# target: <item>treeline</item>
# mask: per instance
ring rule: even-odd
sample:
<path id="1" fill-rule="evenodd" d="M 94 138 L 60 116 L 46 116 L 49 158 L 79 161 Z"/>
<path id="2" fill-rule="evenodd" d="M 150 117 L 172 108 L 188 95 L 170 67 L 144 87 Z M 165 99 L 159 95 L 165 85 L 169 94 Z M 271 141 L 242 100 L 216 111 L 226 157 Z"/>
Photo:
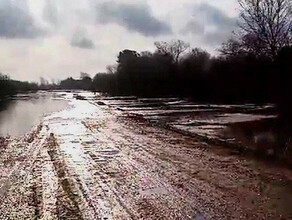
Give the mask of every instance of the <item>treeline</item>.
<path id="1" fill-rule="evenodd" d="M 96 91 L 107 93 L 111 95 L 132 95 L 148 97 L 175 96 L 188 97 L 196 101 L 205 102 L 228 103 L 276 103 L 278 108 L 280 117 L 284 123 L 288 123 L 292 121 L 292 47 L 287 46 L 280 49 L 275 57 L 245 53 L 226 55 L 221 55 L 213 58 L 208 52 L 197 48 L 185 53 L 181 55 L 180 59 L 176 62 L 171 55 L 163 53 L 157 49 L 154 53 L 146 52 L 139 53 L 131 50 L 125 50 L 119 53 L 116 65 L 108 67 L 108 72 L 96 74 L 93 80 L 92 89 Z"/>
<path id="2" fill-rule="evenodd" d="M 0 73 L 0 98 L 8 95 L 12 95 L 17 93 L 18 92 L 30 91 L 39 89 L 38 88 L 38 85 L 35 83 L 24 82 L 15 80 L 11 80 L 7 75 Z"/>
<path id="3" fill-rule="evenodd" d="M 91 90 L 93 88 L 92 81 L 91 77 L 88 74 L 84 73 L 81 72 L 80 77 L 80 79 L 74 79 L 71 77 L 61 81 L 59 85 L 59 88 L 62 89 L 76 89 Z"/>
<path id="4" fill-rule="evenodd" d="M 139 53 L 135 51 L 125 50 L 119 53 L 117 65 L 109 67 L 108 73 L 100 73 L 95 76 L 93 80 L 93 89 L 97 91 L 106 92 L 115 95 L 161 96 L 187 96 L 199 101 L 238 102 L 267 102 L 275 100 L 277 93 L 288 81 L 292 82 L 287 68 L 291 68 L 290 61 L 292 57 L 291 48 L 284 48 L 279 53 L 275 60 L 269 58 L 264 56 L 254 56 L 250 54 L 245 54 L 234 56 L 223 56 L 213 57 L 206 51 L 197 48 L 191 49 L 180 57 L 179 62 L 173 59 L 174 55 L 163 53 L 157 49 L 154 53 L 148 52 L 143 52 Z M 186 45 L 183 41 L 176 41 L 168 43 L 168 47 L 172 47 L 179 42 Z"/>
<path id="5" fill-rule="evenodd" d="M 238 0 L 241 8 L 238 30 L 230 39 L 219 48 L 220 53 L 218 57 L 213 57 L 207 52 L 199 48 L 191 49 L 189 44 L 179 40 L 175 40 L 168 42 L 155 42 L 156 50 L 152 52 L 139 52 L 131 50 L 124 50 L 119 53 L 117 63 L 107 68 L 107 73 L 97 74 L 93 80 L 93 89 L 117 95 L 160 96 L 187 96 L 199 101 L 232 102 L 283 102 L 290 103 L 291 86 L 292 34 L 292 4 L 290 0 Z"/>
<path id="6" fill-rule="evenodd" d="M 254 102 L 258 103 L 269 102 L 277 103 L 281 114 L 285 118 L 292 117 L 292 88 L 292 64 L 292 5 L 290 0 L 238 0 L 241 10 L 238 30 L 219 50 L 220 54 L 213 58 L 209 53 L 199 48 L 191 49 L 189 44 L 179 40 L 175 40 L 168 42 L 155 42 L 156 50 L 152 52 L 147 51 L 139 52 L 127 49 L 120 52 L 117 58 L 117 63 L 107 67 L 107 73 L 99 73 L 94 77 L 92 88 L 97 91 L 105 92 L 115 95 L 160 96 L 186 96 L 198 101 L 235 103 L 240 102 Z"/>

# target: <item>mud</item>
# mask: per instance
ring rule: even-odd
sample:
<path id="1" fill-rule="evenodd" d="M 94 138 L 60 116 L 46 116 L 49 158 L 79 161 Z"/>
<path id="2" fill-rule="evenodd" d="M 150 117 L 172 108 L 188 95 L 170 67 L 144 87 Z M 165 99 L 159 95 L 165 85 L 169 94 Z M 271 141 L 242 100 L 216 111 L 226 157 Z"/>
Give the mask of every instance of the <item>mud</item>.
<path id="1" fill-rule="evenodd" d="M 0 154 L 0 219 L 292 219 L 292 211 L 290 207 L 292 200 L 292 173 L 290 169 L 279 165 L 234 154 L 226 147 L 205 142 L 197 138 L 181 134 L 152 124 L 145 120 L 129 117 L 129 110 L 118 110 L 127 99 L 114 99 L 96 98 L 90 93 L 79 93 L 85 100 L 75 99 L 71 93 L 62 95 L 68 100 L 71 107 L 44 117 L 40 126 L 25 136 L 11 140 Z M 178 99 L 171 99 L 166 101 L 177 104 Z"/>

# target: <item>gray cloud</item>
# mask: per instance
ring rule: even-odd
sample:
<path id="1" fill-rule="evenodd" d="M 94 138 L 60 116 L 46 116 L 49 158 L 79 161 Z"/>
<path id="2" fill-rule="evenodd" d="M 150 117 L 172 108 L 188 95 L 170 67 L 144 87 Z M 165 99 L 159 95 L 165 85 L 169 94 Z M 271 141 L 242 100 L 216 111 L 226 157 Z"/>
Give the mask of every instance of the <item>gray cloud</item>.
<path id="1" fill-rule="evenodd" d="M 125 27 L 129 30 L 132 31 L 138 32 L 146 36 L 156 36 L 164 34 L 168 34 L 172 32 L 171 27 L 166 23 L 159 20 L 152 15 L 150 8 L 148 5 L 142 3 L 140 4 L 133 4 L 117 2 L 112 1 L 110 2 L 105 2 L 97 6 L 98 17 L 98 21 L 104 23 L 116 23 Z"/>
<path id="2" fill-rule="evenodd" d="M 78 47 L 84 49 L 94 49 L 95 47 L 94 42 L 91 40 L 85 37 L 80 37 L 76 35 L 75 35 L 72 40 L 71 42 L 71 46 L 76 47 Z"/>
<path id="3" fill-rule="evenodd" d="M 214 47 L 221 45 L 222 43 L 228 41 L 226 40 L 230 37 L 230 33 L 217 31 L 213 31 L 215 32 L 210 32 L 205 34 L 203 38 L 203 42 L 209 46 Z"/>
<path id="4" fill-rule="evenodd" d="M 37 28 L 24 1 L 22 3 L 18 4 L 19 2 L 14 1 L 10 0 L 0 0 L 0 37 L 11 38 L 34 38 L 40 35 L 42 32 L 41 30 Z"/>
<path id="5" fill-rule="evenodd" d="M 218 29 L 226 31 L 231 31 L 235 28 L 236 24 L 236 18 L 233 18 L 228 16 L 223 12 L 217 8 L 208 4 L 204 3 L 195 8 L 195 14 L 201 14 L 205 17 L 207 24 L 212 24 L 216 26 L 217 28 Z"/>
<path id="6" fill-rule="evenodd" d="M 204 24 L 198 22 L 194 20 L 190 20 L 192 21 L 189 21 L 181 31 L 183 33 L 188 33 L 199 34 L 203 34 L 205 30 L 205 28 Z"/>
<path id="7" fill-rule="evenodd" d="M 58 12 L 57 8 L 53 3 L 51 0 L 48 0 L 46 3 L 46 4 L 43 10 L 43 18 L 48 22 L 51 24 L 56 26 L 58 23 Z"/>
<path id="8" fill-rule="evenodd" d="M 194 10 L 193 19 L 186 24 L 182 31 L 185 33 L 191 33 L 202 37 L 203 42 L 211 46 L 215 46 L 219 45 L 228 39 L 232 32 L 236 27 L 237 18 L 228 16 L 222 11 L 215 7 L 205 3 L 194 6 Z"/>

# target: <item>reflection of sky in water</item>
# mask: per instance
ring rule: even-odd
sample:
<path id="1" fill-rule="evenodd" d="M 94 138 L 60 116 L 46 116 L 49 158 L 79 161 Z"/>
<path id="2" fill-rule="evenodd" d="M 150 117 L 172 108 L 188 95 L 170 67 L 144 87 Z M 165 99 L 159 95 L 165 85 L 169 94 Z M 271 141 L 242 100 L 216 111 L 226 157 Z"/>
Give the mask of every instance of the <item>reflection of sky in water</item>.
<path id="1" fill-rule="evenodd" d="M 31 98 L 29 94 L 25 99 L 19 99 L 17 98 L 9 102 L 5 107 L 0 113 L 0 136 L 10 135 L 15 136 L 23 135 L 31 130 L 32 126 L 38 125 L 43 115 L 46 114 L 61 110 L 67 106 L 67 102 L 64 100 L 59 100 L 53 99 L 49 96 L 41 95 L 40 94 L 36 100 L 36 94 L 33 94 Z"/>

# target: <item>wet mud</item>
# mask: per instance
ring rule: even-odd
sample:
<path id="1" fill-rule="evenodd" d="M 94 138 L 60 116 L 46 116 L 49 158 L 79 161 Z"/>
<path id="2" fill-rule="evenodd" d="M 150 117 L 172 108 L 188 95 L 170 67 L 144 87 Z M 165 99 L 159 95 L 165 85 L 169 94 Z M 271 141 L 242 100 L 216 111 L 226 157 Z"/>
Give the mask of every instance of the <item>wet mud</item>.
<path id="1" fill-rule="evenodd" d="M 106 98 L 90 93 L 78 93 L 85 99 L 75 99 L 73 94 L 64 92 L 63 96 L 69 103 L 70 107 L 44 117 L 41 124 L 23 137 L 9 139 L 0 154 L 0 219 L 292 219 L 292 211 L 290 207 L 292 200 L 292 171 L 287 167 L 235 154 L 223 145 L 211 143 L 172 130 L 167 126 L 156 126 L 157 115 L 147 104 L 152 102 L 146 99 L 142 103 L 136 98 Z M 199 118 L 191 119 L 185 112 L 196 115 L 198 110 L 185 103 L 188 109 L 183 112 L 170 113 L 160 109 L 158 123 L 166 117 L 172 117 L 174 126 L 178 114 L 190 123 Z M 128 103 L 139 106 L 137 111 L 149 107 L 151 110 L 142 117 L 130 117 L 138 113 L 128 108 Z M 161 101 L 175 106 L 183 101 L 175 99 L 158 99 L 153 101 L 159 106 Z M 247 111 L 255 112 L 265 118 L 273 117 L 261 111 L 266 107 L 247 108 Z M 228 107 L 212 106 L 214 112 L 221 108 L 234 112 L 234 108 Z M 155 121 L 151 124 L 148 117 Z M 210 107 L 202 106 L 205 110 Z"/>

